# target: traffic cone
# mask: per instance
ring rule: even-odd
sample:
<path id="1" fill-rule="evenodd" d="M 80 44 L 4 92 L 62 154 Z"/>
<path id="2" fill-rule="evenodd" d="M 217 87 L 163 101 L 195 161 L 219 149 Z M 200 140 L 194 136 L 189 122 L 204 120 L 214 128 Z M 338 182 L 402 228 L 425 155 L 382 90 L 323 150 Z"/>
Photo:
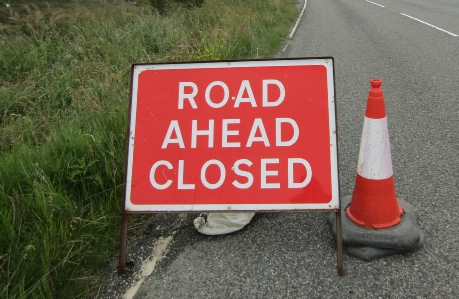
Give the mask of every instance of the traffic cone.
<path id="1" fill-rule="evenodd" d="M 398 203 L 395 190 L 392 165 L 391 154 L 386 114 L 383 91 L 381 90 L 382 81 L 378 79 L 371 80 L 371 87 L 369 93 L 363 128 L 357 171 L 356 181 L 350 205 L 346 210 L 347 216 L 356 224 L 369 228 L 380 229 L 392 227 L 400 223 L 403 214 L 403 210 Z"/>
<path id="2" fill-rule="evenodd" d="M 382 80 L 374 79 L 371 83 L 366 109 L 358 162 L 356 181 L 353 193 L 340 199 L 340 207 L 342 223 L 342 242 L 347 253 L 363 260 L 370 260 L 417 249 L 422 247 L 425 241 L 425 236 L 422 230 L 417 225 L 414 207 L 408 202 L 396 197 L 393 174 L 386 112 L 383 92 L 381 88 Z M 336 237 L 336 213 L 331 213 L 328 221 L 332 234 Z"/>

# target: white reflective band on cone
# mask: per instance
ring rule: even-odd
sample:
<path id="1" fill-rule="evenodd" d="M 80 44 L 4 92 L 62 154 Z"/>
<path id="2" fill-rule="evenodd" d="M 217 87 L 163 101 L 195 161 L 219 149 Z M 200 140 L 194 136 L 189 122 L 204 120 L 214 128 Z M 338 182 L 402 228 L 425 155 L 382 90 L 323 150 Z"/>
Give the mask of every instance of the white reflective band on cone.
<path id="1" fill-rule="evenodd" d="M 200 233 L 208 235 L 218 235 L 230 233 L 237 231 L 241 229 L 250 222 L 253 217 L 255 213 L 217 213 L 208 213 L 206 217 L 201 216 L 196 218 L 194 221 L 194 226 Z"/>
<path id="2" fill-rule="evenodd" d="M 363 177 L 369 179 L 381 180 L 389 178 L 394 175 L 393 174 L 390 145 L 387 121 L 387 117 L 380 119 L 372 119 L 365 116 L 362 136 L 357 171 L 358 174 Z"/>

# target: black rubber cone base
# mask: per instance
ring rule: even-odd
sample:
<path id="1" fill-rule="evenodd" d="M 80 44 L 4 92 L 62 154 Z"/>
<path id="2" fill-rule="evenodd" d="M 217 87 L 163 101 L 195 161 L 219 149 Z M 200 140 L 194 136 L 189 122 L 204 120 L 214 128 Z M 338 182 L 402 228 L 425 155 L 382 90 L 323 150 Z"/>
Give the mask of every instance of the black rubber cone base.
<path id="1" fill-rule="evenodd" d="M 349 206 L 352 196 L 348 196 L 341 198 L 342 228 L 342 236 L 344 248 L 348 254 L 367 261 L 391 255 L 410 251 L 418 249 L 422 247 L 425 240 L 425 236 L 422 230 L 417 225 L 415 213 L 413 206 L 404 200 L 398 199 L 398 202 L 404 210 L 404 215 L 402 216 L 401 223 L 396 226 L 385 229 L 372 229 L 360 226 L 351 221 L 347 216 L 345 209 Z M 336 239 L 335 213 L 331 213 L 328 220 L 332 233 Z"/>

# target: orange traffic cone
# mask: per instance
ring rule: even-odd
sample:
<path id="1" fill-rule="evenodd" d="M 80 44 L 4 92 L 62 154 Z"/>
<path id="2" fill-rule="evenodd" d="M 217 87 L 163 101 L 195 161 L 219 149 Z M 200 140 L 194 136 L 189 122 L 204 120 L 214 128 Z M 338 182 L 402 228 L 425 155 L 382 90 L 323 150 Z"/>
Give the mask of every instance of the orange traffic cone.
<path id="1" fill-rule="evenodd" d="M 346 210 L 346 214 L 351 221 L 360 226 L 376 229 L 383 229 L 395 226 L 401 222 L 403 211 L 397 200 L 394 183 L 386 112 L 385 108 L 383 91 L 381 90 L 382 80 L 375 79 L 370 82 L 372 87 L 369 92 L 364 122 L 357 170 L 356 181 L 350 205 Z"/>
<path id="2" fill-rule="evenodd" d="M 363 260 L 371 260 L 403 252 L 411 251 L 422 247 L 425 241 L 425 235 L 416 222 L 416 217 L 413 205 L 402 199 L 396 197 L 393 174 L 387 122 L 383 93 L 381 89 L 382 80 L 376 79 L 371 81 L 371 88 L 369 93 L 360 148 L 356 181 L 353 194 L 340 198 L 340 207 L 342 216 L 342 241 L 347 253 Z M 332 233 L 337 239 L 336 220 L 336 213 L 330 213 L 328 222 Z"/>

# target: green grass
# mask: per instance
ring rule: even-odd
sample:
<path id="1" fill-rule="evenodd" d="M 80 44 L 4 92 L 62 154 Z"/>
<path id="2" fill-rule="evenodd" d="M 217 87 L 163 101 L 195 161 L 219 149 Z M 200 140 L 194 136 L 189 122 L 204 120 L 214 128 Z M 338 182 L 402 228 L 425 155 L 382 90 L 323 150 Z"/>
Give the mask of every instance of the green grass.
<path id="1" fill-rule="evenodd" d="M 57 7 L 53 1 L 25 5 L 11 2 L 10 8 L 1 7 L 0 40 L 0 285 L 0 298 L 91 298 L 91 292 L 102 280 L 100 273 L 117 255 L 123 187 L 125 137 L 129 96 L 130 68 L 131 63 L 258 58 L 271 57 L 278 49 L 296 14 L 294 0 L 205 0 L 199 5 L 171 1 L 159 11 L 146 0 L 134 5 L 120 1 L 60 1 Z"/>

